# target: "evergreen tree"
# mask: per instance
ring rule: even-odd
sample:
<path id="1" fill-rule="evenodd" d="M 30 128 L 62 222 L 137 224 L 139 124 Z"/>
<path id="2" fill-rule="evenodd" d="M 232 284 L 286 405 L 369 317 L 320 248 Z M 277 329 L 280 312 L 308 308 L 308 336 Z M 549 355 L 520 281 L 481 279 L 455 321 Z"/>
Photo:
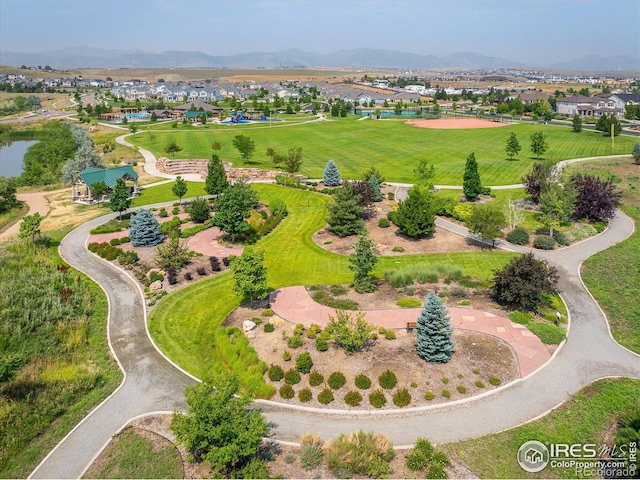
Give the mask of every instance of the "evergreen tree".
<path id="1" fill-rule="evenodd" d="M 354 274 L 353 286 L 357 293 L 369 293 L 375 291 L 377 288 L 374 282 L 376 278 L 370 275 L 379 260 L 375 254 L 375 247 L 374 242 L 370 239 L 365 231 L 358 236 L 357 242 L 353 246 L 355 252 L 348 257 L 349 264 L 349 268 Z"/>
<path id="2" fill-rule="evenodd" d="M 363 209 L 359 204 L 360 197 L 354 194 L 352 186 L 350 182 L 344 182 L 343 186 L 335 190 L 334 203 L 328 206 L 329 214 L 327 221 L 329 225 L 329 230 L 342 237 L 359 233 L 363 227 L 361 216 Z"/>
<path id="3" fill-rule="evenodd" d="M 632 156 L 634 160 L 634 164 L 635 163 L 640 165 L 640 145 L 637 141 L 635 143 L 632 150 Z"/>
<path id="4" fill-rule="evenodd" d="M 228 188 L 229 184 L 224 166 L 222 162 L 217 154 L 213 154 L 211 159 L 208 163 L 207 170 L 207 176 L 205 182 L 205 192 L 211 195 L 217 195 L 223 193 Z"/>
<path id="5" fill-rule="evenodd" d="M 451 339 L 453 329 L 450 325 L 450 318 L 448 315 L 448 310 L 434 292 L 430 291 L 428 294 L 420 314 L 417 320 L 417 329 L 416 333 L 417 349 L 419 356 L 423 359 L 432 363 L 447 363 L 454 352 L 454 344 Z"/>
<path id="6" fill-rule="evenodd" d="M 333 160 L 329 160 L 324 170 L 323 177 L 323 183 L 327 186 L 339 186 L 341 183 L 341 176 L 339 170 L 337 166 Z"/>
<path id="7" fill-rule="evenodd" d="M 432 195 L 428 190 L 415 186 L 409 190 L 407 200 L 399 202 L 398 209 L 390 218 L 399 228 L 402 233 L 413 238 L 421 238 L 432 234 L 435 230 L 435 214 L 431 205 Z"/>
<path id="8" fill-rule="evenodd" d="M 189 263 L 190 259 L 193 254 L 189 249 L 180 242 L 180 229 L 178 225 L 169 230 L 167 243 L 159 246 L 156 253 L 155 261 L 162 269 L 173 269 L 178 270 Z"/>
<path id="9" fill-rule="evenodd" d="M 519 153 L 521 149 L 520 144 L 515 133 L 511 133 L 507 142 L 506 148 L 506 152 L 509 157 L 509 160 L 513 160 L 513 157 Z"/>
<path id="10" fill-rule="evenodd" d="M 172 187 L 172 192 L 175 196 L 179 198 L 180 205 L 182 197 L 186 194 L 188 190 L 188 186 L 185 180 L 183 180 L 181 176 L 177 176 L 175 182 Z"/>
<path id="11" fill-rule="evenodd" d="M 582 131 L 582 120 L 579 114 L 576 113 L 572 118 L 572 131 L 578 133 Z"/>
<path id="12" fill-rule="evenodd" d="M 371 188 L 373 200 L 374 202 L 378 202 L 382 201 L 382 193 L 376 176 L 372 175 L 367 181 L 367 183 Z"/>
<path id="13" fill-rule="evenodd" d="M 473 152 L 467 157 L 463 181 L 463 191 L 466 198 L 470 201 L 474 201 L 479 196 L 482 191 L 482 187 L 476 159 L 475 160 L 475 155 Z"/>
<path id="14" fill-rule="evenodd" d="M 109 202 L 109 206 L 113 212 L 119 212 L 119 217 L 121 220 L 122 212 L 128 209 L 131 203 L 129 187 L 127 187 L 125 181 L 121 178 L 116 179 L 116 184 L 113 188 L 111 192 Z"/>
<path id="15" fill-rule="evenodd" d="M 155 216 L 147 209 L 142 208 L 136 214 L 132 216 L 129 229 L 129 234 L 132 245 L 137 247 L 139 246 L 148 247 L 157 245 L 163 241 L 163 236 L 161 232 L 160 226 Z"/>

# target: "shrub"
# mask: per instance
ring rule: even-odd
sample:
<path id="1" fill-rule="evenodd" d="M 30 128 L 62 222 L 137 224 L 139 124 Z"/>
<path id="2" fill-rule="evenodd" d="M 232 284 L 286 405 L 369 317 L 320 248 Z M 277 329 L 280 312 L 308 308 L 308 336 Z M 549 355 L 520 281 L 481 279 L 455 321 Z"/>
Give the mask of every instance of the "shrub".
<path id="1" fill-rule="evenodd" d="M 321 449 L 314 445 L 305 445 L 301 447 L 300 455 L 300 459 L 301 465 L 304 470 L 311 470 L 321 464 L 323 456 Z"/>
<path id="2" fill-rule="evenodd" d="M 318 400 L 321 404 L 326 405 L 334 401 L 334 397 L 332 392 L 331 390 L 327 388 L 320 392 L 318 396 Z"/>
<path id="3" fill-rule="evenodd" d="M 427 478 L 432 479 L 444 479 L 448 478 L 446 472 L 441 464 L 437 463 L 432 463 L 429 467 L 427 473 Z"/>
<path id="4" fill-rule="evenodd" d="M 462 385 L 458 385 L 457 388 L 458 392 L 462 394 L 466 393 L 466 387 Z"/>
<path id="5" fill-rule="evenodd" d="M 458 203 L 453 209 L 451 214 L 454 219 L 461 221 L 465 221 L 469 219 L 473 213 L 473 204 L 469 202 L 465 203 Z"/>
<path id="6" fill-rule="evenodd" d="M 287 346 L 294 349 L 298 348 L 303 345 L 304 341 L 301 335 L 295 335 L 295 334 L 288 338 L 287 339 Z"/>
<path id="7" fill-rule="evenodd" d="M 528 325 L 531 320 L 533 320 L 533 315 L 529 312 L 516 311 L 509 314 L 508 318 L 513 322 L 523 325 Z"/>
<path id="8" fill-rule="evenodd" d="M 178 282 L 177 275 L 177 270 L 173 268 L 169 268 L 168 270 L 167 268 L 167 276 L 168 282 L 170 285 L 174 285 Z"/>
<path id="9" fill-rule="evenodd" d="M 212 257 L 209 257 L 210 266 L 212 271 L 215 272 L 221 271 L 221 268 L 220 263 L 218 258 L 214 256 L 210 256 Z"/>
<path id="10" fill-rule="evenodd" d="M 597 233 L 599 233 L 603 232 L 606 228 L 607 227 L 607 223 L 605 221 L 599 220 L 595 222 L 594 222 L 593 226 Z"/>
<path id="11" fill-rule="evenodd" d="M 355 377 L 355 381 L 354 382 L 356 387 L 363 390 L 369 389 L 371 386 L 371 381 L 369 377 L 364 374 L 360 374 Z"/>
<path id="12" fill-rule="evenodd" d="M 386 399 L 385 395 L 382 390 L 377 389 L 369 395 L 369 401 L 372 406 L 376 408 L 380 408 L 384 406 L 386 403 Z"/>
<path id="13" fill-rule="evenodd" d="M 295 361 L 296 365 L 296 370 L 301 373 L 306 374 L 310 372 L 313 365 L 313 361 L 309 352 L 304 352 L 297 356 Z"/>
<path id="14" fill-rule="evenodd" d="M 569 240 L 566 236 L 566 235 L 561 232 L 555 232 L 554 234 L 554 238 L 557 244 L 561 245 L 562 246 L 566 246 L 570 245 L 571 242 Z"/>
<path id="15" fill-rule="evenodd" d="M 536 322 L 532 322 L 528 324 L 529 330 L 538 336 L 543 343 L 548 344 L 558 344 L 564 340 L 566 336 L 566 330 L 561 327 L 546 323 Z"/>
<path id="16" fill-rule="evenodd" d="M 515 227 L 511 232 L 507 233 L 507 240 L 515 245 L 526 245 L 529 241 L 529 233 L 525 229 L 520 227 Z"/>
<path id="17" fill-rule="evenodd" d="M 449 380 L 449 378 L 447 377 L 442 377 L 441 381 L 442 381 L 443 384 L 448 384 Z"/>
<path id="18" fill-rule="evenodd" d="M 392 248 L 392 252 L 398 252 L 400 253 L 405 251 L 405 249 L 403 247 L 399 246 L 395 246 Z"/>
<path id="19" fill-rule="evenodd" d="M 322 336 L 318 336 L 315 341 L 315 346 L 318 351 L 323 352 L 328 350 L 328 343 L 326 339 Z"/>
<path id="20" fill-rule="evenodd" d="M 434 393 L 431 391 L 427 391 L 424 396 L 425 400 L 427 400 L 429 401 L 434 399 L 435 397 Z"/>
<path id="21" fill-rule="evenodd" d="M 406 458 L 406 466 L 412 471 L 420 471 L 426 468 L 428 461 L 424 454 L 418 450 L 414 449 Z"/>
<path id="22" fill-rule="evenodd" d="M 321 327 L 317 324 L 312 324 L 307 332 L 307 338 L 312 339 L 316 339 L 318 334 L 321 333 Z"/>
<path id="23" fill-rule="evenodd" d="M 224 266 L 228 267 L 230 263 L 230 258 L 228 257 L 224 257 L 222 260 Z"/>
<path id="24" fill-rule="evenodd" d="M 188 238 L 196 234 L 209 228 L 207 225 L 203 224 L 199 224 L 188 228 L 186 228 L 180 232 L 180 238 Z"/>
<path id="25" fill-rule="evenodd" d="M 394 372 L 387 369 L 378 377 L 379 385 L 384 389 L 391 389 L 395 387 L 397 383 L 397 378 Z"/>
<path id="26" fill-rule="evenodd" d="M 305 329 L 304 324 L 300 323 L 298 323 L 294 328 L 293 335 L 301 336 Z"/>
<path id="27" fill-rule="evenodd" d="M 117 246 L 121 244 L 121 242 L 119 238 L 114 238 L 109 241 L 109 244 L 113 246 Z"/>
<path id="28" fill-rule="evenodd" d="M 536 237 L 533 243 L 534 248 L 546 250 L 552 250 L 555 245 L 555 241 L 552 237 L 545 235 L 541 235 Z"/>
<path id="29" fill-rule="evenodd" d="M 479 388 L 485 388 L 485 386 L 483 382 L 479 380 L 475 382 L 476 387 Z"/>
<path id="30" fill-rule="evenodd" d="M 346 404 L 354 407 L 359 406 L 362 401 L 362 396 L 359 392 L 355 391 L 350 391 L 345 395 L 344 399 Z"/>
<path id="31" fill-rule="evenodd" d="M 401 298 L 395 303 L 402 308 L 414 308 L 419 307 L 423 304 L 420 300 L 410 297 L 403 297 L 405 298 Z"/>
<path id="32" fill-rule="evenodd" d="M 117 260 L 118 258 L 118 262 L 122 265 L 129 265 L 134 263 L 138 261 L 139 259 L 138 255 L 135 251 L 131 251 L 129 252 L 124 252 L 118 255 Z"/>
<path id="33" fill-rule="evenodd" d="M 380 218 L 378 222 L 378 226 L 381 228 L 387 228 L 390 226 L 390 222 L 387 218 L 383 217 L 384 218 Z"/>
<path id="34" fill-rule="evenodd" d="M 315 370 L 310 373 L 309 380 L 309 385 L 313 387 L 321 385 L 324 381 L 324 376 Z"/>
<path id="35" fill-rule="evenodd" d="M 300 373 L 293 369 L 289 369 L 284 375 L 285 384 L 286 383 L 292 385 L 298 384 L 301 380 L 301 376 Z"/>
<path id="36" fill-rule="evenodd" d="M 291 355 L 289 351 L 288 350 L 284 350 L 283 355 L 283 360 L 286 361 L 290 361 L 291 359 Z"/>
<path id="37" fill-rule="evenodd" d="M 300 390 L 298 394 L 298 398 L 301 402 L 305 403 L 310 401 L 313 397 L 311 390 L 309 388 L 305 388 Z"/>
<path id="38" fill-rule="evenodd" d="M 287 384 L 285 384 L 280 387 L 279 392 L 281 398 L 286 399 L 290 399 L 294 397 L 295 393 L 291 385 Z"/>
<path id="39" fill-rule="evenodd" d="M 497 376 L 493 375 L 491 376 L 490 376 L 488 380 L 491 385 L 494 386 L 499 386 L 501 383 L 501 381 Z"/>
<path id="40" fill-rule="evenodd" d="M 201 224 L 210 218 L 211 211 L 209 202 L 206 199 L 198 197 L 192 201 L 189 206 L 189 212 L 191 219 L 194 223 Z"/>
<path id="41" fill-rule="evenodd" d="M 264 327 L 264 331 L 268 333 L 271 332 L 272 332 L 275 330 L 275 326 L 271 323 L 265 323 L 263 329 Z"/>
<path id="42" fill-rule="evenodd" d="M 193 279 L 192 274 L 191 272 L 186 272 L 184 275 L 185 280 L 190 281 Z"/>
<path id="43" fill-rule="evenodd" d="M 585 224 L 571 230 L 565 234 L 566 238 L 571 241 L 571 243 L 577 242 L 589 237 L 596 235 L 598 233 L 595 228 L 591 225 Z"/>
<path id="44" fill-rule="evenodd" d="M 333 390 L 338 389 L 345 385 L 346 381 L 345 375 L 340 372 L 334 372 L 329 376 L 328 380 L 328 384 Z"/>
<path id="45" fill-rule="evenodd" d="M 345 349 L 348 354 L 359 351 L 369 344 L 370 340 L 370 335 L 375 328 L 365 320 L 365 314 L 362 312 L 358 312 L 355 318 L 348 312 L 341 310 L 336 310 L 336 318 L 330 316 L 330 321 L 327 327 L 330 337 L 335 344 Z"/>
<path id="46" fill-rule="evenodd" d="M 411 395 L 406 388 L 401 388 L 394 393 L 393 398 L 393 402 L 397 407 L 401 408 L 406 406 L 410 404 L 412 399 Z"/>
<path id="47" fill-rule="evenodd" d="M 448 398 L 452 397 L 451 396 L 451 392 L 447 389 L 443 389 L 441 393 L 443 397 Z"/>
<path id="48" fill-rule="evenodd" d="M 356 433 L 344 434 L 334 441 L 326 443 L 324 447 L 327 467 L 337 476 L 344 478 L 360 477 L 385 478 L 392 472 L 389 462 L 394 458 L 395 453 L 389 439 L 385 435 L 361 431 Z"/>
<path id="49" fill-rule="evenodd" d="M 163 208 L 160 208 L 158 216 L 161 218 L 165 218 L 169 216 L 168 215 L 166 208 L 162 207 Z"/>
<path id="50" fill-rule="evenodd" d="M 150 282 L 161 281 L 165 280 L 164 279 L 164 276 L 158 272 L 151 272 L 150 277 Z"/>
<path id="51" fill-rule="evenodd" d="M 270 317 L 274 315 L 274 312 L 270 309 L 263 309 L 261 313 L 262 316 L 266 317 Z"/>
<path id="52" fill-rule="evenodd" d="M 120 238 L 120 243 L 121 245 L 130 242 L 130 238 L 129 236 L 125 236 Z"/>
<path id="53" fill-rule="evenodd" d="M 337 284 L 335 284 L 330 286 L 330 290 L 333 295 L 335 296 L 339 296 L 344 295 L 348 293 L 348 289 L 345 286 Z"/>
<path id="54" fill-rule="evenodd" d="M 278 365 L 271 365 L 268 371 L 268 378 L 272 381 L 281 381 L 284 376 L 284 372 L 282 368 Z"/>
<path id="55" fill-rule="evenodd" d="M 396 339 L 396 334 L 394 330 L 388 329 L 389 330 L 385 330 L 384 335 L 385 339 L 389 340 L 393 340 Z"/>

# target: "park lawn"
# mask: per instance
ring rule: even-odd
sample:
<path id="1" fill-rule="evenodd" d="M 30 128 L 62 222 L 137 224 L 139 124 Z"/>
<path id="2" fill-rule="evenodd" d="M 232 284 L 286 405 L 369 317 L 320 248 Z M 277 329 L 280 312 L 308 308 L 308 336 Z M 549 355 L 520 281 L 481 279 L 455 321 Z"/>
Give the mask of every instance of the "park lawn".
<path id="1" fill-rule="evenodd" d="M 243 301 L 233 293 L 233 278 L 229 272 L 196 283 L 175 292 L 162 299 L 149 317 L 149 329 L 154 341 L 165 354 L 184 369 L 201 378 L 213 368 L 227 367 L 236 363 L 237 353 L 231 358 L 225 348 L 220 347 L 216 337 L 216 332 L 228 314 Z M 287 206 L 289 214 L 273 232 L 250 247 L 265 253 L 265 265 L 268 270 L 268 287 L 272 289 L 295 285 L 332 284 L 348 283 L 352 278 L 346 258 L 326 251 L 315 245 L 311 238 L 313 233 L 325 224 L 326 206 L 330 198 L 317 193 L 266 184 L 253 185 L 263 202 L 268 203 L 272 198 L 280 197 Z M 492 269 L 501 267 L 513 257 L 513 252 L 450 253 L 382 258 L 376 272 L 380 277 L 385 268 L 413 263 L 439 263 L 460 265 L 464 274 L 486 279 L 491 276 Z M 243 370 L 237 370 L 243 380 Z M 257 391 L 255 386 L 249 390 Z"/>
<path id="2" fill-rule="evenodd" d="M 633 379 L 608 379 L 598 381 L 582 390 L 561 406 L 544 417 L 540 419 L 506 431 L 469 440 L 444 445 L 443 449 L 452 457 L 462 462 L 473 472 L 481 478 L 577 478 L 575 470 L 548 467 L 536 474 L 528 474 L 517 464 L 517 451 L 522 444 L 533 439 L 545 443 L 583 444 L 590 443 L 600 446 L 604 441 L 608 429 L 617 422 L 626 420 L 638 406 L 640 395 L 640 381 Z"/>
<path id="3" fill-rule="evenodd" d="M 177 204 L 178 198 L 172 193 L 172 188 L 175 182 L 172 182 L 147 188 L 142 190 L 139 196 L 133 199 L 130 207 L 136 207 L 174 200 Z M 186 181 L 188 189 L 182 200 L 208 195 L 207 194 L 204 189 L 206 185 L 202 182 L 198 182 Z"/>
<path id="4" fill-rule="evenodd" d="M 356 120 L 354 116 L 343 119 L 330 119 L 326 121 L 269 127 L 248 125 L 241 132 L 255 141 L 256 149 L 250 160 L 244 161 L 231 143 L 239 131 L 235 128 L 199 130 L 194 127 L 188 130 L 158 131 L 151 138 L 145 133 L 130 141 L 153 152 L 157 156 L 165 156 L 165 146 L 174 140 L 182 149 L 175 158 L 210 158 L 212 153 L 211 144 L 216 141 L 221 144 L 220 157 L 238 167 L 274 168 L 272 161 L 266 154 L 268 147 L 284 154 L 291 147 L 303 147 L 303 161 L 301 173 L 311 178 L 321 178 L 327 162 L 330 158 L 337 163 L 343 178 L 360 178 L 363 171 L 374 164 L 389 181 L 414 183 L 415 179 L 413 172 L 420 158 L 425 157 L 436 166 L 435 184 L 448 185 L 461 185 L 466 157 L 473 151 L 479 164 L 479 172 L 484 185 L 518 184 L 536 160 L 529 150 L 530 136 L 533 132 L 544 131 L 549 147 L 546 158 L 555 161 L 572 158 L 628 153 L 632 149 L 633 139 L 626 136 L 617 137 L 613 151 L 610 139 L 596 132 L 586 131 L 576 135 L 569 127 L 549 125 L 515 124 L 499 128 L 460 130 L 442 130 L 415 128 L 396 121 Z M 515 161 L 506 160 L 505 145 L 510 133 L 516 133 L 523 150 Z"/>

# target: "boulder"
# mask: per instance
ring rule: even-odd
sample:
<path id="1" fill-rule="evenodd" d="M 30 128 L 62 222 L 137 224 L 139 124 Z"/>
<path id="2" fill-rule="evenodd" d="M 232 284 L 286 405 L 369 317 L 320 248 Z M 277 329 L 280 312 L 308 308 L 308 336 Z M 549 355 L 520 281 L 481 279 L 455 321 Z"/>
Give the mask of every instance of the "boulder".
<path id="1" fill-rule="evenodd" d="M 158 280 L 153 282 L 149 285 L 149 291 L 151 292 L 158 291 L 162 289 L 162 282 Z"/>
<path id="2" fill-rule="evenodd" d="M 242 325 L 243 327 L 243 331 L 246 333 L 251 331 L 255 329 L 257 325 L 256 324 L 256 323 L 250 320 L 245 320 Z"/>

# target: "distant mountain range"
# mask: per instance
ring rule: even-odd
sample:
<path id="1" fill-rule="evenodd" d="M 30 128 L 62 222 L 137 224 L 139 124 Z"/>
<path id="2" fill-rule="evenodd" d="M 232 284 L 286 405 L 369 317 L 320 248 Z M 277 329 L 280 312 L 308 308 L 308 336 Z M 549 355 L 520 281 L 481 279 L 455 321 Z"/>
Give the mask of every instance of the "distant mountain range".
<path id="1" fill-rule="evenodd" d="M 85 47 L 71 47 L 60 50 L 24 53 L 0 52 L 0 64 L 14 66 L 50 66 L 55 69 L 84 68 L 275 68 L 279 67 L 380 68 L 398 68 L 421 69 L 444 68 L 478 68 L 525 67 L 525 64 L 471 52 L 454 53 L 445 56 L 425 55 L 404 52 L 364 48 L 338 51 L 328 54 L 318 54 L 295 49 L 272 52 L 257 52 L 224 56 L 213 56 L 201 52 L 185 51 L 168 51 L 160 53 L 151 53 L 138 50 L 116 50 Z M 555 64 L 550 68 L 570 70 L 602 70 L 611 71 L 626 70 L 640 70 L 640 61 L 631 57 L 616 56 L 607 58 L 595 56 L 589 56 L 579 60 Z"/>

